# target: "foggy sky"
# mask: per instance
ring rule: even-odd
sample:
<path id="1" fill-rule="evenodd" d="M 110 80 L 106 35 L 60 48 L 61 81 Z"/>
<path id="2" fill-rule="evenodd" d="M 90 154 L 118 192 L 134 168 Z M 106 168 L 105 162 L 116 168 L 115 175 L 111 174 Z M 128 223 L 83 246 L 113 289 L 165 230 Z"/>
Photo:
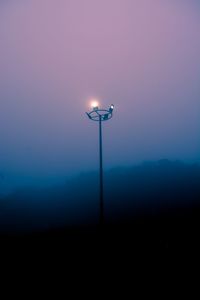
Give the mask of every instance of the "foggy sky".
<path id="1" fill-rule="evenodd" d="M 115 114 L 112 120 L 104 124 L 104 162 L 107 168 L 122 165 L 129 165 L 146 160 L 155 160 L 164 158 L 188 161 L 200 161 L 200 137 L 199 133 L 200 121 L 199 83 L 200 77 L 200 6 L 198 1 L 184 0 L 66 0 L 21 0 L 19 1 L 0 1 L 0 173 L 5 181 L 19 182 L 59 180 L 63 176 L 98 168 L 98 149 L 97 124 L 89 121 L 84 114 L 89 108 L 89 99 L 94 97 L 99 99 L 103 107 L 115 103 Z"/>

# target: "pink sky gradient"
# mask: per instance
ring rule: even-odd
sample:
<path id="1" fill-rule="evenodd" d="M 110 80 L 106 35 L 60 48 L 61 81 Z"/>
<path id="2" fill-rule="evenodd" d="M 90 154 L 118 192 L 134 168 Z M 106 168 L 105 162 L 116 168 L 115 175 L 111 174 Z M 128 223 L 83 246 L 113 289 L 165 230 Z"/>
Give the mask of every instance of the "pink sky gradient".
<path id="1" fill-rule="evenodd" d="M 112 103 L 116 104 L 116 111 L 113 120 L 105 125 L 105 162 L 108 167 L 130 164 L 144 160 L 167 158 L 194 161 L 200 161 L 200 84 L 200 6 L 197 1 L 128 0 L 21 0 L 0 2 L 0 161 L 2 171 L 26 174 L 62 175 L 97 168 L 97 127 L 86 119 L 84 113 L 88 108 L 88 99 L 93 96 L 99 98 L 105 107 Z"/>

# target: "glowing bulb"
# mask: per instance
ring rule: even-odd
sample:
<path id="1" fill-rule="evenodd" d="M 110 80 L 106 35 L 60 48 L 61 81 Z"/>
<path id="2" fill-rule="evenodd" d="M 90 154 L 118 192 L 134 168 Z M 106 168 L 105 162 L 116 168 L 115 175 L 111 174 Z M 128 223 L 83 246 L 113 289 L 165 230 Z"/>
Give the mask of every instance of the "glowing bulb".
<path id="1" fill-rule="evenodd" d="M 98 101 L 94 100 L 91 102 L 91 107 L 94 108 L 98 107 L 99 105 Z"/>
<path id="2" fill-rule="evenodd" d="M 114 105 L 112 104 L 109 109 L 109 113 L 110 111 L 111 115 L 114 109 Z"/>

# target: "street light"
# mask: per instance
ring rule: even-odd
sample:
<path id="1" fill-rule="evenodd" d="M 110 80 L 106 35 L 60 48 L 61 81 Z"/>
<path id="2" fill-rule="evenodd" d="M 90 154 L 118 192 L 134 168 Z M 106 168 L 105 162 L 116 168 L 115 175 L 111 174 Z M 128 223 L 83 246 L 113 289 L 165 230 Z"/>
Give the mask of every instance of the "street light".
<path id="1" fill-rule="evenodd" d="M 101 228 L 104 223 L 104 213 L 103 184 L 103 160 L 102 141 L 102 123 L 103 121 L 107 121 L 112 118 L 113 114 L 114 107 L 113 103 L 109 108 L 110 109 L 99 109 L 99 105 L 97 101 L 95 100 L 96 101 L 92 101 L 91 105 L 92 107 L 92 111 L 88 112 L 86 112 L 87 115 L 90 120 L 95 121 L 99 123 L 99 185 L 99 190 L 100 210 L 100 224 Z"/>

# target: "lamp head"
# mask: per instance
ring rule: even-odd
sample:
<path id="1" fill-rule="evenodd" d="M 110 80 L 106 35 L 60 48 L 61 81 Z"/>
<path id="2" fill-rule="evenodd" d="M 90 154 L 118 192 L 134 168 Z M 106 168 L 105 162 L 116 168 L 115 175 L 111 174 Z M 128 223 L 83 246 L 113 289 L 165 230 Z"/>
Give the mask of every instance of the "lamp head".
<path id="1" fill-rule="evenodd" d="M 114 105 L 112 104 L 111 104 L 109 109 L 110 113 L 112 113 L 114 109 Z"/>
<path id="2" fill-rule="evenodd" d="M 94 111 L 97 110 L 98 110 L 99 104 L 97 100 L 92 100 L 91 104 L 91 108 L 92 107 Z"/>
<path id="3" fill-rule="evenodd" d="M 103 120 L 108 120 L 109 114 L 107 114 L 109 113 L 105 114 L 104 113 Z"/>

